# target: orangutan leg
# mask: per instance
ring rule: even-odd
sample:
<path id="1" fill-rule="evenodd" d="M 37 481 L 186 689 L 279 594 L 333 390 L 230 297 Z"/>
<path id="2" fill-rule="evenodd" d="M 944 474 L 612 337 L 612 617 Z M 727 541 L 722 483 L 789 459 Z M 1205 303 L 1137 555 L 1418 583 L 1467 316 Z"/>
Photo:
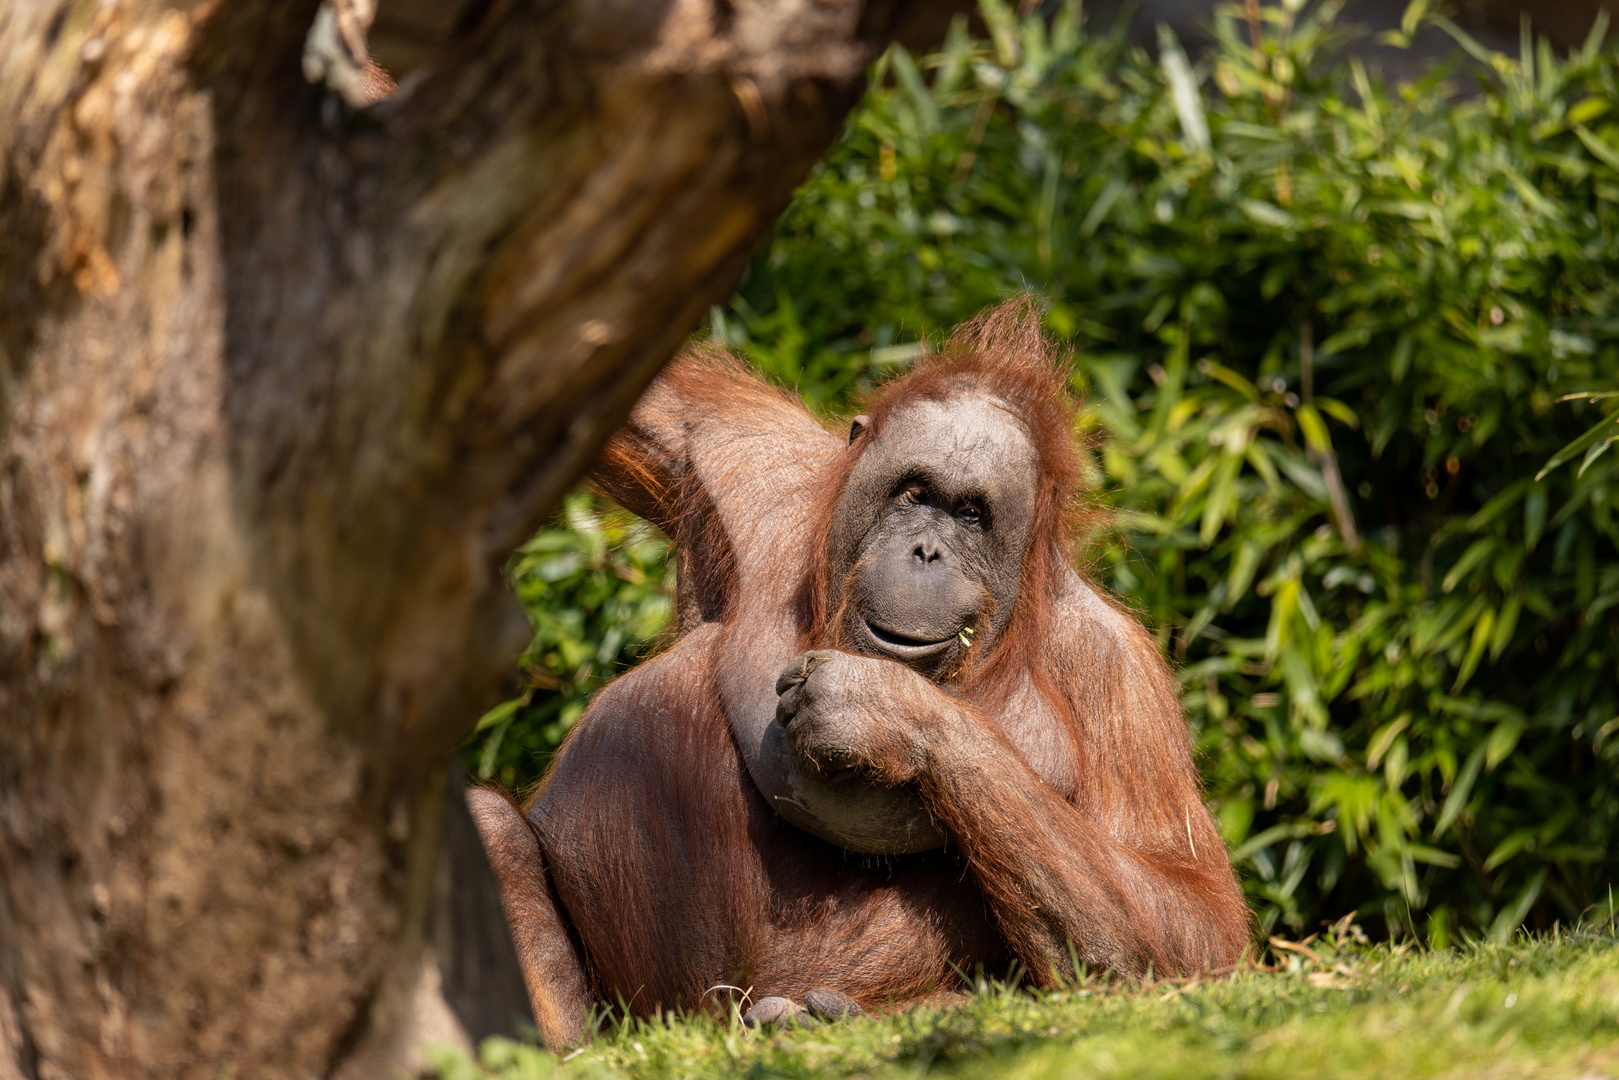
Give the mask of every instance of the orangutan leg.
<path id="1" fill-rule="evenodd" d="M 535 1021 L 547 1045 L 555 1051 L 583 1041 L 584 1021 L 591 999 L 581 961 L 561 915 L 536 836 L 518 808 L 500 792 L 475 787 L 467 791 L 468 804 L 498 882 L 502 904 L 523 971 Z"/>

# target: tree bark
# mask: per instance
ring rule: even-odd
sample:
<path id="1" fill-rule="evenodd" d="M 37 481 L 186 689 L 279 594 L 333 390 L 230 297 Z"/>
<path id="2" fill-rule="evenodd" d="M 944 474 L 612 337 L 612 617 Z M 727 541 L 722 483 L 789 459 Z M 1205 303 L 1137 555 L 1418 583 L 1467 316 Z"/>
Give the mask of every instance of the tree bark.
<path id="1" fill-rule="evenodd" d="M 0 1078 L 385 1075 L 408 1060 L 439 978 L 429 941 L 444 763 L 527 632 L 496 570 L 576 480 L 650 378 L 739 273 L 758 238 L 835 134 L 904 0 L 469 2 L 447 24 L 454 29 L 392 99 L 358 112 L 302 80 L 299 58 L 315 1 L 7 0 L 0 8 L 0 708 Z"/>

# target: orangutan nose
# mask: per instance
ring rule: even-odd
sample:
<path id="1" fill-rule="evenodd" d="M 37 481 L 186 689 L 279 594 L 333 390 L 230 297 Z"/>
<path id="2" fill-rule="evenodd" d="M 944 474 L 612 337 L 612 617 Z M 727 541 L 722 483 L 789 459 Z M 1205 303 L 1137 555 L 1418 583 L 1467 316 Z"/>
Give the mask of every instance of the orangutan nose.
<path id="1" fill-rule="evenodd" d="M 943 555 L 942 549 L 935 538 L 930 536 L 924 536 L 916 545 L 913 550 L 913 557 L 925 567 L 937 562 Z"/>

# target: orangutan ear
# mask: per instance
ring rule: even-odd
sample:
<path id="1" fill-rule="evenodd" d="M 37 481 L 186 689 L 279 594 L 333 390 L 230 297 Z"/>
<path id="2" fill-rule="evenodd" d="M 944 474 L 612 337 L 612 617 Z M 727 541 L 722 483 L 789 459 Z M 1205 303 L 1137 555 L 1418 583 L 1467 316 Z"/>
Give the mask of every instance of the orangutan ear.
<path id="1" fill-rule="evenodd" d="M 857 416 L 852 419 L 848 438 L 851 445 L 869 425 L 870 421 L 870 416 L 862 414 Z"/>

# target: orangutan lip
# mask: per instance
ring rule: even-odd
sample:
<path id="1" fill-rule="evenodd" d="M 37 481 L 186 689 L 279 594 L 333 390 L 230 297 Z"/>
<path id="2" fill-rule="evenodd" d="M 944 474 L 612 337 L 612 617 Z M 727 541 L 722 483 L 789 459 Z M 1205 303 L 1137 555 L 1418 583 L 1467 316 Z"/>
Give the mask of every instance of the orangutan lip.
<path id="1" fill-rule="evenodd" d="M 939 641 L 925 641 L 901 635 L 885 630 L 866 620 L 862 620 L 871 638 L 880 649 L 897 657 L 908 659 L 915 659 L 934 655 L 947 649 L 955 638 L 948 637 Z"/>

